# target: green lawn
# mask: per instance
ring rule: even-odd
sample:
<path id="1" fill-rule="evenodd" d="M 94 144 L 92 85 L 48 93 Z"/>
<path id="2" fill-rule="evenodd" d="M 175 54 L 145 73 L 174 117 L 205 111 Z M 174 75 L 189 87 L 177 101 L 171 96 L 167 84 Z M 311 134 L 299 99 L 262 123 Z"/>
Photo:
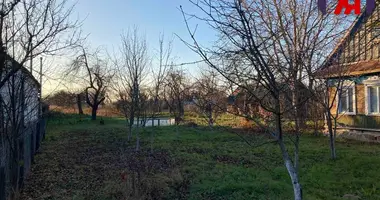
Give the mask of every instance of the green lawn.
<path id="1" fill-rule="evenodd" d="M 276 144 L 269 144 L 253 148 L 234 133 L 221 128 L 212 130 L 206 127 L 173 127 L 145 128 L 142 132 L 142 150 L 138 153 L 134 152 L 135 141 L 128 143 L 124 119 L 105 118 L 105 126 L 85 118 L 80 119 L 74 115 L 70 116 L 62 115 L 49 120 L 46 140 L 42 144 L 41 153 L 37 154 L 31 173 L 22 193 L 22 199 L 123 199 L 127 196 L 133 196 L 129 199 L 292 199 L 292 187 Z M 335 161 L 329 160 L 328 138 L 305 135 L 301 138 L 300 177 L 305 199 L 340 199 L 347 194 L 359 196 L 363 199 L 380 199 L 380 146 L 371 144 L 349 141 L 338 141 L 337 148 L 339 159 Z M 242 132 L 243 137 L 254 146 L 270 140 L 263 135 Z M 155 135 L 152 141 L 152 131 Z"/>

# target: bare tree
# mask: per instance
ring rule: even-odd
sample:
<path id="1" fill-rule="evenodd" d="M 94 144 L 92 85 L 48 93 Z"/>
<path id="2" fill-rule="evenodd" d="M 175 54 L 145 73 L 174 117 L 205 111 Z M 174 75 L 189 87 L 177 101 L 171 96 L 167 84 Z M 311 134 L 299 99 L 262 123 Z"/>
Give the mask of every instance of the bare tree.
<path id="1" fill-rule="evenodd" d="M 85 91 L 84 89 L 86 103 L 90 106 L 92 110 L 91 119 L 96 121 L 98 107 L 103 103 L 106 98 L 106 94 L 112 78 L 114 74 L 107 59 L 101 57 L 99 49 L 92 53 L 88 53 L 88 50 L 82 47 L 81 50 L 81 54 L 77 56 L 69 67 L 67 73 L 71 75 L 75 79 L 78 81 L 83 80 L 85 85 Z"/>
<path id="2" fill-rule="evenodd" d="M 167 44 L 165 44 L 165 41 L 163 33 L 159 38 L 158 62 L 158 67 L 153 69 L 152 71 L 153 81 L 153 85 L 152 96 L 154 100 L 154 107 L 156 107 L 152 114 L 153 118 L 156 114 L 156 112 L 160 112 L 161 110 L 160 103 L 159 103 L 162 98 L 161 94 L 163 89 L 163 86 L 165 82 L 172 60 L 172 46 L 173 40 L 169 40 Z"/>
<path id="3" fill-rule="evenodd" d="M 129 131 L 128 140 L 130 140 L 132 136 L 132 128 L 137 117 L 136 148 L 137 152 L 140 148 L 140 141 L 138 128 L 140 123 L 140 118 L 143 111 L 141 107 L 142 92 L 141 90 L 143 81 L 147 74 L 147 70 L 149 65 L 150 59 L 148 55 L 148 50 L 145 38 L 139 35 L 137 28 L 122 34 L 121 39 L 120 59 L 114 59 L 114 62 L 117 68 L 118 74 L 116 83 L 114 85 L 119 98 L 124 104 L 123 108 L 125 116 L 128 121 L 128 127 Z"/>
<path id="4" fill-rule="evenodd" d="M 20 69 L 27 62 L 40 55 L 50 55 L 59 53 L 66 49 L 77 45 L 82 40 L 79 29 L 81 24 L 77 21 L 70 20 L 75 5 L 70 5 L 69 0 L 3 0 L 0 5 L 0 27 L 1 31 L 0 36 L 0 64 L 1 62 L 0 73 L 2 78 L 0 82 L 0 87 L 2 87 L 8 79 Z M 4 55 L 5 51 L 21 64 L 16 66 L 9 70 L 5 70 L 4 64 L 5 59 Z"/>
<path id="5" fill-rule="evenodd" d="M 226 88 L 221 87 L 220 80 L 218 76 L 219 74 L 215 71 L 209 70 L 201 73 L 201 77 L 197 80 L 193 86 L 194 90 L 193 95 L 193 102 L 196 106 L 199 114 L 205 119 L 210 127 L 214 126 L 215 121 L 220 115 L 226 111 L 227 96 L 226 92 Z"/>
<path id="6" fill-rule="evenodd" d="M 339 20 L 331 16 L 332 9 L 328 7 L 326 15 L 320 15 L 316 12 L 317 8 L 316 2 L 311 0 L 305 1 L 292 0 L 288 1 L 274 1 L 261 0 L 257 1 L 243 0 L 228 1 L 224 0 L 209 0 L 193 1 L 189 1 L 203 13 L 195 15 L 183 13 L 190 37 L 192 42 L 183 41 L 194 51 L 200 55 L 209 66 L 217 71 L 224 77 L 245 91 L 265 110 L 272 113 L 272 123 L 263 124 L 248 113 L 244 113 L 245 117 L 253 120 L 259 125 L 270 133 L 278 144 L 280 148 L 283 160 L 293 185 L 295 199 L 302 199 L 302 190 L 298 175 L 299 161 L 299 139 L 301 130 L 302 108 L 309 97 L 301 93 L 307 82 L 309 88 L 314 84 L 314 80 L 308 78 L 305 72 L 313 68 L 312 64 L 323 55 L 326 55 L 325 49 L 333 44 L 334 39 L 340 35 L 344 29 Z M 197 29 L 191 30 L 189 23 L 189 19 L 197 19 L 204 22 L 219 35 L 212 48 L 207 48 L 198 43 L 196 37 Z M 288 120 L 295 121 L 294 134 L 290 138 L 294 147 L 293 158 L 286 147 L 284 133 L 283 121 L 288 114 Z"/>
<path id="7" fill-rule="evenodd" d="M 175 124 L 178 125 L 182 120 L 183 122 L 184 114 L 184 103 L 186 95 L 186 90 L 188 90 L 188 86 L 186 83 L 186 79 L 185 74 L 183 70 L 178 70 L 171 68 L 166 79 L 165 84 L 164 93 L 164 97 L 165 101 L 169 108 L 170 112 L 174 115 L 175 119 Z"/>
<path id="8" fill-rule="evenodd" d="M 62 90 L 61 90 L 57 92 L 48 97 L 45 101 L 49 104 L 51 105 L 55 105 L 65 107 L 72 107 L 75 103 L 75 94 L 68 91 Z"/>
<path id="9" fill-rule="evenodd" d="M 84 114 L 82 106 L 82 98 L 83 94 L 81 93 L 77 93 L 76 96 L 76 101 L 78 109 L 78 113 L 79 115 L 83 115 Z"/>
<path id="10" fill-rule="evenodd" d="M 146 102 L 147 103 L 146 108 L 149 113 L 149 117 L 151 121 L 152 126 L 154 126 L 155 120 L 157 116 L 157 113 L 161 112 L 162 110 L 161 106 L 164 99 L 162 94 L 167 75 L 172 61 L 172 47 L 173 39 L 169 40 L 166 44 L 164 34 L 160 34 L 158 42 L 159 46 L 158 47 L 158 58 L 156 58 L 157 64 L 153 66 L 151 76 L 152 74 L 152 80 L 151 87 L 149 93 L 149 97 Z M 153 153 L 153 145 L 155 133 L 155 129 L 151 129 L 151 153 Z"/>
<path id="11" fill-rule="evenodd" d="M 327 129 L 329 137 L 329 142 L 331 157 L 331 159 L 336 159 L 337 155 L 335 145 L 336 134 L 337 128 L 339 108 L 339 103 L 337 100 L 341 98 L 339 96 L 348 89 L 344 87 L 344 74 L 348 72 L 345 66 L 341 66 L 339 74 L 340 74 L 333 85 L 328 81 L 324 80 L 316 81 L 316 85 L 314 90 L 315 94 L 315 102 L 322 106 L 326 121 Z M 334 89 L 330 88 L 334 86 Z"/>

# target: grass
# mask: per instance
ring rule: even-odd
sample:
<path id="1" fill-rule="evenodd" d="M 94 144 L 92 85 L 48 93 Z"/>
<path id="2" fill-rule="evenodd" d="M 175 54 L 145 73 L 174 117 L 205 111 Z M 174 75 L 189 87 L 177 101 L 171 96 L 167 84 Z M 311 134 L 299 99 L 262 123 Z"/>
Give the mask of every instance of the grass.
<path id="1" fill-rule="evenodd" d="M 56 114 L 48 123 L 47 136 L 42 145 L 41 153 L 36 156 L 35 162 L 22 194 L 22 199 L 126 199 L 187 199 L 293 199 L 292 186 L 282 161 L 277 144 L 268 144 L 254 148 L 248 145 L 239 137 L 227 129 L 210 129 L 206 127 L 172 127 L 146 128 L 142 130 L 142 150 L 138 153 L 134 152 L 134 142 L 128 143 L 125 122 L 122 118 L 104 118 L 105 125 L 90 121 L 88 118 Z M 380 199 L 380 172 L 380 146 L 372 144 L 343 140 L 337 143 L 338 160 L 334 161 L 329 159 L 328 137 L 305 135 L 301 137 L 300 178 L 305 199 L 341 199 L 345 195 L 354 195 L 366 199 Z M 258 145 L 269 140 L 266 136 L 239 131 L 245 139 L 254 145 Z M 153 131 L 155 135 L 153 145 L 151 135 Z"/>

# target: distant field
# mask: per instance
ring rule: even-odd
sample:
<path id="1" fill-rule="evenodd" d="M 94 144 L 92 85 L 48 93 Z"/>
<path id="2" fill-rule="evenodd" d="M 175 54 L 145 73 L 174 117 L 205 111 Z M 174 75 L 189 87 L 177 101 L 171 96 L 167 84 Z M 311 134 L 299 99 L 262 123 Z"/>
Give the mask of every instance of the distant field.
<path id="1" fill-rule="evenodd" d="M 292 199 L 292 187 L 279 153 L 278 145 L 270 144 L 254 148 L 246 144 L 239 136 L 224 128 L 211 129 L 200 126 L 193 128 L 184 126 L 172 127 L 146 128 L 142 130 L 142 151 L 134 153 L 135 141 L 128 143 L 125 122 L 122 118 L 105 118 L 105 125 L 90 121 L 88 117 L 80 118 L 76 115 L 57 115 L 48 122 L 47 136 L 42 146 L 41 153 L 36 156 L 31 174 L 22 193 L 22 199 L 127 199 L 162 199 Z M 337 142 L 338 161 L 332 161 L 329 157 L 328 138 L 321 136 L 305 135 L 301 137 L 300 177 L 305 199 L 341 199 L 345 195 L 354 195 L 366 199 L 380 199 L 380 146 L 371 144 L 341 140 Z M 258 133 L 247 133 L 235 129 L 254 146 L 270 140 Z"/>
<path id="2" fill-rule="evenodd" d="M 103 106 L 98 108 L 97 116 L 102 117 L 124 117 L 122 113 L 115 108 L 110 106 Z M 67 114 L 78 114 L 78 110 L 76 106 L 70 107 L 63 107 L 54 105 L 50 105 L 49 108 L 51 111 L 60 112 Z M 167 112 L 162 112 L 160 113 L 155 113 L 155 116 L 160 117 L 171 117 L 171 115 Z M 84 114 L 86 115 L 90 115 L 91 113 L 91 108 L 86 106 L 84 106 L 83 109 Z"/>
<path id="3" fill-rule="evenodd" d="M 122 117 L 122 115 L 117 109 L 109 107 L 99 107 L 98 112 L 98 116 L 115 117 Z M 50 105 L 49 108 L 50 110 L 54 111 L 61 112 L 69 114 L 78 114 L 78 110 L 75 104 L 71 107 L 63 107 L 54 105 Z M 86 106 L 83 106 L 83 110 L 84 114 L 89 115 L 91 114 L 91 108 Z"/>

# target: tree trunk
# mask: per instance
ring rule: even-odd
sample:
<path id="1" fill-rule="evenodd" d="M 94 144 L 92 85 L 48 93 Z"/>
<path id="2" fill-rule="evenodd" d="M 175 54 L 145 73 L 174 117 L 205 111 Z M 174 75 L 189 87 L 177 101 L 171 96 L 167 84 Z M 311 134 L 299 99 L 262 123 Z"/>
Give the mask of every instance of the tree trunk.
<path id="1" fill-rule="evenodd" d="M 138 152 L 140 149 L 140 143 L 139 132 L 139 128 L 137 128 L 136 137 L 136 147 L 135 151 Z"/>
<path id="2" fill-rule="evenodd" d="M 77 94 L 77 105 L 79 114 L 81 115 L 85 114 L 83 112 L 82 106 L 82 102 L 81 95 L 79 94 Z"/>
<path id="3" fill-rule="evenodd" d="M 279 114 L 275 114 L 276 120 L 276 130 L 278 135 L 277 140 L 280 147 L 280 148 L 284 162 L 285 165 L 292 182 L 294 194 L 294 199 L 297 200 L 302 200 L 302 190 L 300 182 L 299 184 L 298 173 L 298 169 L 294 166 L 286 149 L 283 139 L 282 135 L 283 135 L 281 119 L 281 115 Z M 296 160 L 295 163 L 298 163 L 298 151 L 294 151 L 294 156 Z M 277 104 L 276 108 L 278 112 L 280 107 L 279 101 L 277 101 Z M 295 141 L 298 142 L 300 141 Z"/>
<path id="4" fill-rule="evenodd" d="M 297 200 L 302 200 L 302 188 L 300 183 L 299 182 L 298 178 L 298 174 L 296 170 L 293 166 L 290 160 L 291 159 L 287 159 L 286 161 L 285 159 L 285 164 L 289 175 L 290 175 L 292 182 L 294 195 L 294 199 Z"/>
<path id="5" fill-rule="evenodd" d="M 294 199 L 297 200 L 302 200 L 302 188 L 300 182 L 299 183 L 298 173 L 297 169 L 294 166 L 287 151 L 283 142 L 283 140 L 279 140 L 278 142 L 280 146 L 281 151 L 283 156 L 284 163 L 285 165 L 292 182 L 293 189 L 294 195 Z"/>
<path id="6" fill-rule="evenodd" d="M 129 125 L 128 141 L 130 141 L 132 137 L 132 129 L 134 122 L 134 111 L 132 108 L 132 110 L 129 117 L 129 122 L 128 127 Z"/>
<path id="7" fill-rule="evenodd" d="M 328 109 L 326 112 L 327 123 L 326 121 L 328 127 L 329 137 L 329 141 L 331 154 L 331 158 L 334 160 L 335 160 L 337 156 L 336 157 L 335 140 L 333 129 L 333 127 L 331 113 Z"/>
<path id="8" fill-rule="evenodd" d="M 137 123 L 136 138 L 136 147 L 135 151 L 138 152 L 140 149 L 140 144 L 139 129 L 140 131 L 139 127 L 140 123 L 140 119 L 141 118 L 137 117 Z"/>
<path id="9" fill-rule="evenodd" d="M 92 111 L 91 120 L 96 120 L 97 115 L 97 111 L 98 107 L 99 106 L 95 105 L 92 107 Z"/>
<path id="10" fill-rule="evenodd" d="M 214 121 L 212 117 L 210 117 L 208 121 L 210 121 L 208 123 L 210 128 L 212 128 L 214 124 Z"/>
<path id="11" fill-rule="evenodd" d="M 179 101 L 179 112 L 180 120 L 182 121 L 184 118 L 184 107 L 183 102 Z"/>
<path id="12" fill-rule="evenodd" d="M 132 136 L 132 126 L 129 122 L 128 126 L 129 130 L 128 135 L 128 141 L 130 141 Z"/>
<path id="13" fill-rule="evenodd" d="M 153 154 L 153 150 L 154 138 L 154 132 L 155 134 L 154 130 L 156 129 L 152 128 L 151 131 L 151 139 L 150 144 L 151 142 L 150 150 L 150 154 Z"/>

